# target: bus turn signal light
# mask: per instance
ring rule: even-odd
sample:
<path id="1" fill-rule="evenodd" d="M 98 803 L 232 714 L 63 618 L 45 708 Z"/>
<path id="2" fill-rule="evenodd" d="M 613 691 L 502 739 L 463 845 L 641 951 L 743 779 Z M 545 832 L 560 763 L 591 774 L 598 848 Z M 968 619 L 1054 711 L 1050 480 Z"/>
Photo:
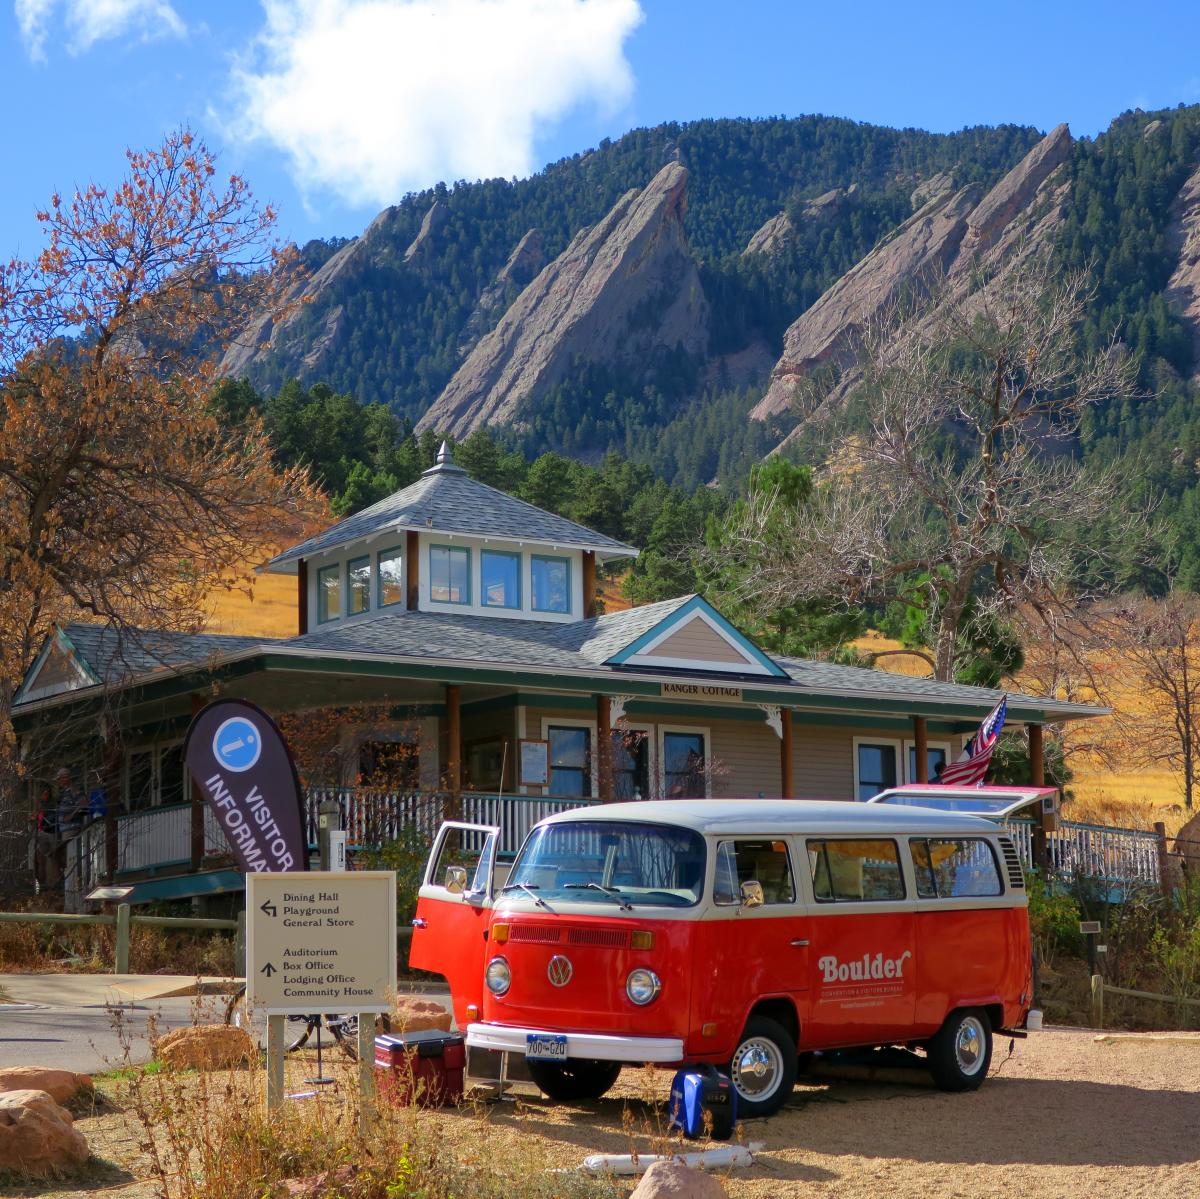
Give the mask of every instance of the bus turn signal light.
<path id="1" fill-rule="evenodd" d="M 631 932 L 631 948 L 639 950 L 651 950 L 654 946 L 654 935 L 653 931 L 640 930 Z"/>
<path id="2" fill-rule="evenodd" d="M 491 929 L 491 942 L 498 944 L 506 944 L 509 938 L 510 926 L 506 923 L 495 923 Z"/>

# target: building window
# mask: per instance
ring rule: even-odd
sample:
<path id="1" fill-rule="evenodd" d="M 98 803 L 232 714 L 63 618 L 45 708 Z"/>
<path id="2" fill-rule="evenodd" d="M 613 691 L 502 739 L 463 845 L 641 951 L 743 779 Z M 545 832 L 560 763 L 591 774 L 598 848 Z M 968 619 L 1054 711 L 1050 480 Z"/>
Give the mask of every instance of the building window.
<path id="1" fill-rule="evenodd" d="M 368 611 L 370 604 L 370 560 L 368 556 L 349 560 L 347 567 L 347 587 L 348 615 L 355 615 Z"/>
<path id="2" fill-rule="evenodd" d="M 945 767 L 947 759 L 947 752 L 945 748 L 929 746 L 927 750 L 927 781 L 936 781 L 940 776 L 941 770 Z M 915 746 L 910 745 L 908 749 L 908 773 L 907 778 L 909 782 L 917 782 L 917 759 Z"/>
<path id="3" fill-rule="evenodd" d="M 588 728 L 550 725 L 547 730 L 550 752 L 550 773 L 549 792 L 554 795 L 585 798 L 591 798 L 591 734 Z"/>
<path id="4" fill-rule="evenodd" d="M 535 555 L 531 559 L 532 595 L 532 606 L 534 611 L 557 613 L 569 613 L 571 609 L 570 594 L 570 559 Z"/>
<path id="5" fill-rule="evenodd" d="M 159 803 L 166 805 L 182 803 L 185 799 L 185 780 L 184 747 L 183 742 L 161 749 L 159 761 Z"/>
<path id="6" fill-rule="evenodd" d="M 878 793 L 897 785 L 897 748 L 894 744 L 858 742 L 857 747 L 857 798 L 861 801 L 868 800 Z"/>
<path id="7" fill-rule="evenodd" d="M 380 608 L 402 602 L 404 598 L 403 583 L 403 551 L 398 548 L 382 551 L 378 556 L 378 588 L 377 603 Z"/>
<path id="8" fill-rule="evenodd" d="M 481 554 L 481 602 L 483 606 L 518 610 L 521 606 L 520 579 L 521 558 L 519 554 L 499 551 L 483 550 Z"/>
<path id="9" fill-rule="evenodd" d="M 470 605 L 470 550 L 462 547 L 432 546 L 429 551 L 430 571 L 430 599 L 435 602 Z"/>
<path id="10" fill-rule="evenodd" d="M 126 795 L 125 808 L 127 812 L 135 812 L 149 809 L 154 803 L 154 748 L 129 753 L 127 764 Z"/>
<path id="11" fill-rule="evenodd" d="M 319 569 L 317 576 L 317 592 L 318 622 L 322 623 L 338 619 L 341 615 L 341 568 L 336 564 Z"/>
<path id="12" fill-rule="evenodd" d="M 369 740 L 359 744 L 357 784 L 363 788 L 392 791 L 415 792 L 420 789 L 420 748 L 418 743 L 413 741 Z"/>
<path id="13" fill-rule="evenodd" d="M 663 759 L 664 797 L 669 799 L 692 798 L 704 798 L 707 792 L 705 738 L 702 732 L 663 732 Z"/>
<path id="14" fill-rule="evenodd" d="M 614 798 L 619 801 L 630 801 L 648 798 L 650 791 L 649 749 L 650 737 L 645 730 L 613 730 L 612 741 Z"/>

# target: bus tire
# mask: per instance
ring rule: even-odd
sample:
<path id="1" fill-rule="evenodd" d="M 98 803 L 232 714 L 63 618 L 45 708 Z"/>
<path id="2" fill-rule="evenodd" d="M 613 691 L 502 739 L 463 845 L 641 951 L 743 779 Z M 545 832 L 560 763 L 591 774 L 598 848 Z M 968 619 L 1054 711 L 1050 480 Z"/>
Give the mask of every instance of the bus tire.
<path id="1" fill-rule="evenodd" d="M 618 1062 L 583 1059 L 574 1059 L 560 1063 L 529 1060 L 527 1064 L 531 1078 L 549 1098 L 557 1102 L 573 1102 L 600 1098 L 614 1085 L 623 1066 Z"/>
<path id="2" fill-rule="evenodd" d="M 786 1101 L 794 1089 L 798 1063 L 796 1044 L 788 1031 L 776 1021 L 765 1016 L 755 1015 L 749 1018 L 729 1064 L 728 1072 L 737 1094 L 738 1117 L 757 1118 L 773 1115 Z"/>
<path id="3" fill-rule="evenodd" d="M 928 1042 L 927 1051 L 929 1069 L 938 1088 L 950 1092 L 963 1092 L 978 1089 L 987 1075 L 992 1052 L 992 1032 L 988 1015 L 981 1009 L 961 1009 L 950 1013 L 939 1032 Z"/>

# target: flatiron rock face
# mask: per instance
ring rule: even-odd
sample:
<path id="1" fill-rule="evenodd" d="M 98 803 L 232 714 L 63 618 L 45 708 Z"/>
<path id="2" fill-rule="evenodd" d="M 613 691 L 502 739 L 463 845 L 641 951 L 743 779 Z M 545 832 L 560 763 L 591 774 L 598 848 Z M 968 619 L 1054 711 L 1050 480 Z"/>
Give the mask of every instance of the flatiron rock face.
<path id="1" fill-rule="evenodd" d="M 1194 376 L 1200 375 L 1200 166 L 1186 180 L 1174 203 L 1169 238 L 1176 252 L 1176 265 L 1168 284 L 1166 296 L 1173 309 L 1180 315 L 1190 329 L 1196 354 L 1195 361 L 1197 365 Z"/>
<path id="2" fill-rule="evenodd" d="M 554 388 L 575 365 L 590 363 L 636 367 L 654 349 L 679 347 L 698 354 L 707 344 L 708 306 L 683 230 L 688 172 L 679 162 L 665 165 L 644 190 L 627 192 L 601 221 L 577 234 L 565 251 L 532 280 L 492 331 L 483 336 L 418 425 L 461 437 L 480 426 L 512 422 L 521 403 Z"/>

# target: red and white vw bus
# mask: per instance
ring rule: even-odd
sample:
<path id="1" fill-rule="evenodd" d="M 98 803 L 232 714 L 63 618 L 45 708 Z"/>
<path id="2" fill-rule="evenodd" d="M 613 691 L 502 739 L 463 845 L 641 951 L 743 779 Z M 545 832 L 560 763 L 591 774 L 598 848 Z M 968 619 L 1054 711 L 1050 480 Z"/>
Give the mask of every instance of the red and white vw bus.
<path id="1" fill-rule="evenodd" d="M 729 1071 L 744 1115 L 770 1115 L 785 1101 L 796 1079 L 799 1055 L 815 1050 L 900 1044 L 924 1049 L 936 1083 L 948 1090 L 974 1090 L 988 1073 L 993 1031 L 1022 1027 L 1032 998 L 1030 941 L 1022 870 L 1013 843 L 994 823 L 973 816 L 903 807 L 810 801 L 698 800 L 624 803 L 576 809 L 545 819 L 531 830 L 506 877 L 496 865 L 497 829 L 449 822 L 440 830 L 427 866 L 414 925 L 410 965 L 447 977 L 456 1019 L 471 1046 L 524 1055 L 533 1078 L 550 1097 L 563 1100 L 599 1097 L 612 1086 L 623 1064 L 711 1062 Z"/>

